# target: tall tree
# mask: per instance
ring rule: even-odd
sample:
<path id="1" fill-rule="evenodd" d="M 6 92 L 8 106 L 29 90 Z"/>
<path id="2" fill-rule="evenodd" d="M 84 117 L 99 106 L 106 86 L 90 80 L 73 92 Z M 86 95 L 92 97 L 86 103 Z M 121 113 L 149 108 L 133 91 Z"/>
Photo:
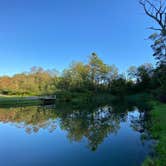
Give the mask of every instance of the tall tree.
<path id="1" fill-rule="evenodd" d="M 105 66 L 103 62 L 98 56 L 96 53 L 92 53 L 89 59 L 90 73 L 91 80 L 95 86 L 96 85 L 100 82 L 100 77 L 102 73 L 103 71 L 104 73 L 105 67 Z"/>
<path id="2" fill-rule="evenodd" d="M 145 13 L 157 23 L 158 27 L 150 27 L 150 29 L 157 31 L 149 37 L 149 38 L 153 40 L 154 42 L 152 45 L 152 49 L 154 50 L 154 54 L 153 55 L 157 60 L 157 64 L 160 65 L 166 65 L 166 1 L 164 0 L 140 0 L 139 3 L 143 6 Z"/>

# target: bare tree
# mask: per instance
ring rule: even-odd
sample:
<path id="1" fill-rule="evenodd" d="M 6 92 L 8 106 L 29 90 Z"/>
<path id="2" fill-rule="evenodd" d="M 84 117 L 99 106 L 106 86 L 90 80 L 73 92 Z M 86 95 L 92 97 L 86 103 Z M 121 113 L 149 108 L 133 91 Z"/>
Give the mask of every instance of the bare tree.
<path id="1" fill-rule="evenodd" d="M 139 1 L 142 6 L 143 6 L 145 13 L 155 21 L 157 22 L 160 27 L 161 28 L 158 28 L 150 27 L 150 29 L 162 31 L 162 33 L 166 33 L 166 0 L 141 0 Z"/>
<path id="2" fill-rule="evenodd" d="M 140 4 L 142 5 L 144 10 L 146 14 L 156 22 L 159 26 L 159 28 L 154 27 L 150 27 L 150 29 L 157 31 L 159 31 L 159 33 L 155 33 L 150 36 L 149 38 L 155 42 L 151 46 L 154 52 L 153 56 L 158 60 L 157 64 L 162 65 L 160 64 L 165 65 L 166 63 L 166 0 L 139 0 Z"/>

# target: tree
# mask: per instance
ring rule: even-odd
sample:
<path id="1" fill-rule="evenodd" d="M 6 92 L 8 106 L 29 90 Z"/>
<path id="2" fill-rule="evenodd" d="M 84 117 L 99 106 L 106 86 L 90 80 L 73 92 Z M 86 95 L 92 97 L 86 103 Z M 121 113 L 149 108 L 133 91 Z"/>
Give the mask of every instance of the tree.
<path id="1" fill-rule="evenodd" d="M 159 28 L 154 27 L 150 27 L 150 29 L 157 31 L 159 32 L 157 34 L 156 32 L 149 37 L 149 38 L 153 40 L 154 42 L 152 45 L 152 49 L 154 50 L 154 54 L 153 55 L 157 60 L 157 64 L 159 65 L 163 64 L 166 65 L 166 1 L 164 0 L 139 0 L 140 3 L 143 7 L 146 14 L 156 22 L 159 27 Z"/>
<path id="2" fill-rule="evenodd" d="M 0 77 L 0 91 L 2 94 L 21 95 L 33 95 L 50 94 L 54 93 L 56 89 L 57 76 L 49 71 L 45 70 L 40 67 L 33 67 L 29 72 L 18 74 L 13 75 L 15 76 L 9 77 L 5 77 L 7 76 Z"/>
<path id="3" fill-rule="evenodd" d="M 151 82 L 151 79 L 153 75 L 153 67 L 152 65 L 147 63 L 148 64 L 146 64 L 139 66 L 137 70 L 138 70 L 137 74 L 137 78 L 139 86 L 140 86 L 141 90 L 150 89 L 151 85 L 150 86 Z"/>
<path id="4" fill-rule="evenodd" d="M 128 74 L 128 78 L 134 81 L 135 83 L 137 79 L 137 67 L 136 66 L 133 66 L 129 67 L 129 68 L 127 72 Z"/>
<path id="5" fill-rule="evenodd" d="M 89 80 L 89 67 L 81 62 L 74 62 L 70 65 L 69 69 L 65 70 L 64 70 L 63 74 L 62 79 L 65 83 L 66 84 L 62 83 L 64 87 L 64 89 L 75 90 L 79 90 L 83 89 L 81 90 L 88 88 Z"/>
<path id="6" fill-rule="evenodd" d="M 100 77 L 102 73 L 103 72 L 105 72 L 103 71 L 107 69 L 104 67 L 106 67 L 102 60 L 100 59 L 96 53 L 92 53 L 89 59 L 90 73 L 91 82 L 95 85 L 99 84 L 101 80 L 101 77 Z"/>
<path id="7" fill-rule="evenodd" d="M 96 91 L 97 89 L 101 88 L 100 89 L 106 88 L 106 89 L 110 87 L 110 85 L 111 81 L 117 77 L 118 75 L 118 69 L 113 65 L 111 66 L 106 64 L 100 59 L 96 53 L 92 53 L 89 59 L 89 61 L 88 65 L 90 68 L 90 77 L 91 83 Z"/>
<path id="8" fill-rule="evenodd" d="M 144 90 L 148 90 L 152 89 L 152 78 L 154 73 L 154 69 L 152 64 L 148 63 L 146 63 L 138 67 L 132 66 L 128 69 L 128 76 L 130 83 L 131 91 L 134 92 L 138 92 Z"/>
<path id="9" fill-rule="evenodd" d="M 121 98 L 123 98 L 127 92 L 127 80 L 126 80 L 124 75 L 119 75 L 117 78 L 112 80 L 111 84 L 111 88 L 110 89 L 111 93 Z"/>
<path id="10" fill-rule="evenodd" d="M 157 31 L 149 37 L 154 43 L 152 44 L 152 48 L 154 52 L 153 56 L 156 58 L 157 62 L 157 67 L 154 71 L 153 80 L 152 78 L 153 83 L 153 87 L 157 88 L 156 89 L 155 96 L 156 96 L 162 101 L 166 102 L 166 85 L 165 87 L 166 81 L 166 76 L 165 78 L 166 72 L 166 1 L 164 0 L 140 0 L 140 4 L 143 6 L 145 13 L 157 23 L 158 27 L 159 28 L 154 27 L 150 27 L 150 29 Z"/>

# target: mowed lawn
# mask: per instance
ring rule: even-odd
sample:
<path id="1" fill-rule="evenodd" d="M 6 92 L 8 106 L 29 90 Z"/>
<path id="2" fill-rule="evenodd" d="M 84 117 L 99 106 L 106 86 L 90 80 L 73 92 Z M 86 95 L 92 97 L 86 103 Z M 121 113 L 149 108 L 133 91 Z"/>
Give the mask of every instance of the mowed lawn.
<path id="1" fill-rule="evenodd" d="M 6 105 L 7 106 L 22 104 L 31 104 L 29 105 L 34 104 L 39 104 L 40 102 L 39 98 L 38 96 L 34 96 L 28 97 L 30 96 L 25 97 L 17 96 L 10 96 L 0 95 L 0 106 Z"/>

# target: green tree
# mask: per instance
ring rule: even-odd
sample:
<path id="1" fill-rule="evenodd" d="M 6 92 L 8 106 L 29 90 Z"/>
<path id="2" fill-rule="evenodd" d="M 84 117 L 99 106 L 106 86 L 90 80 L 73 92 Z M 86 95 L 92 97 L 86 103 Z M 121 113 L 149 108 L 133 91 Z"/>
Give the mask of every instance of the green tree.
<path id="1" fill-rule="evenodd" d="M 95 86 L 100 83 L 101 79 L 102 72 L 103 74 L 106 70 L 106 66 L 103 62 L 97 55 L 96 53 L 92 53 L 89 59 L 90 73 L 91 82 L 95 85 L 93 86 Z"/>
<path id="2" fill-rule="evenodd" d="M 135 84 L 135 92 L 140 91 L 152 88 L 151 82 L 153 75 L 154 69 L 152 65 L 153 64 L 147 63 L 145 64 L 144 64 L 138 67 L 132 66 L 128 69 L 128 78 L 134 82 Z"/>
<path id="3" fill-rule="evenodd" d="M 113 64 L 112 66 L 105 64 L 104 63 L 97 55 L 96 53 L 92 53 L 92 54 L 89 59 L 89 63 L 88 64 L 90 68 L 90 79 L 93 86 L 96 91 L 97 89 L 102 88 L 102 90 L 105 86 L 105 88 L 109 88 L 110 86 L 111 81 L 117 77 L 118 75 L 118 70 Z"/>

